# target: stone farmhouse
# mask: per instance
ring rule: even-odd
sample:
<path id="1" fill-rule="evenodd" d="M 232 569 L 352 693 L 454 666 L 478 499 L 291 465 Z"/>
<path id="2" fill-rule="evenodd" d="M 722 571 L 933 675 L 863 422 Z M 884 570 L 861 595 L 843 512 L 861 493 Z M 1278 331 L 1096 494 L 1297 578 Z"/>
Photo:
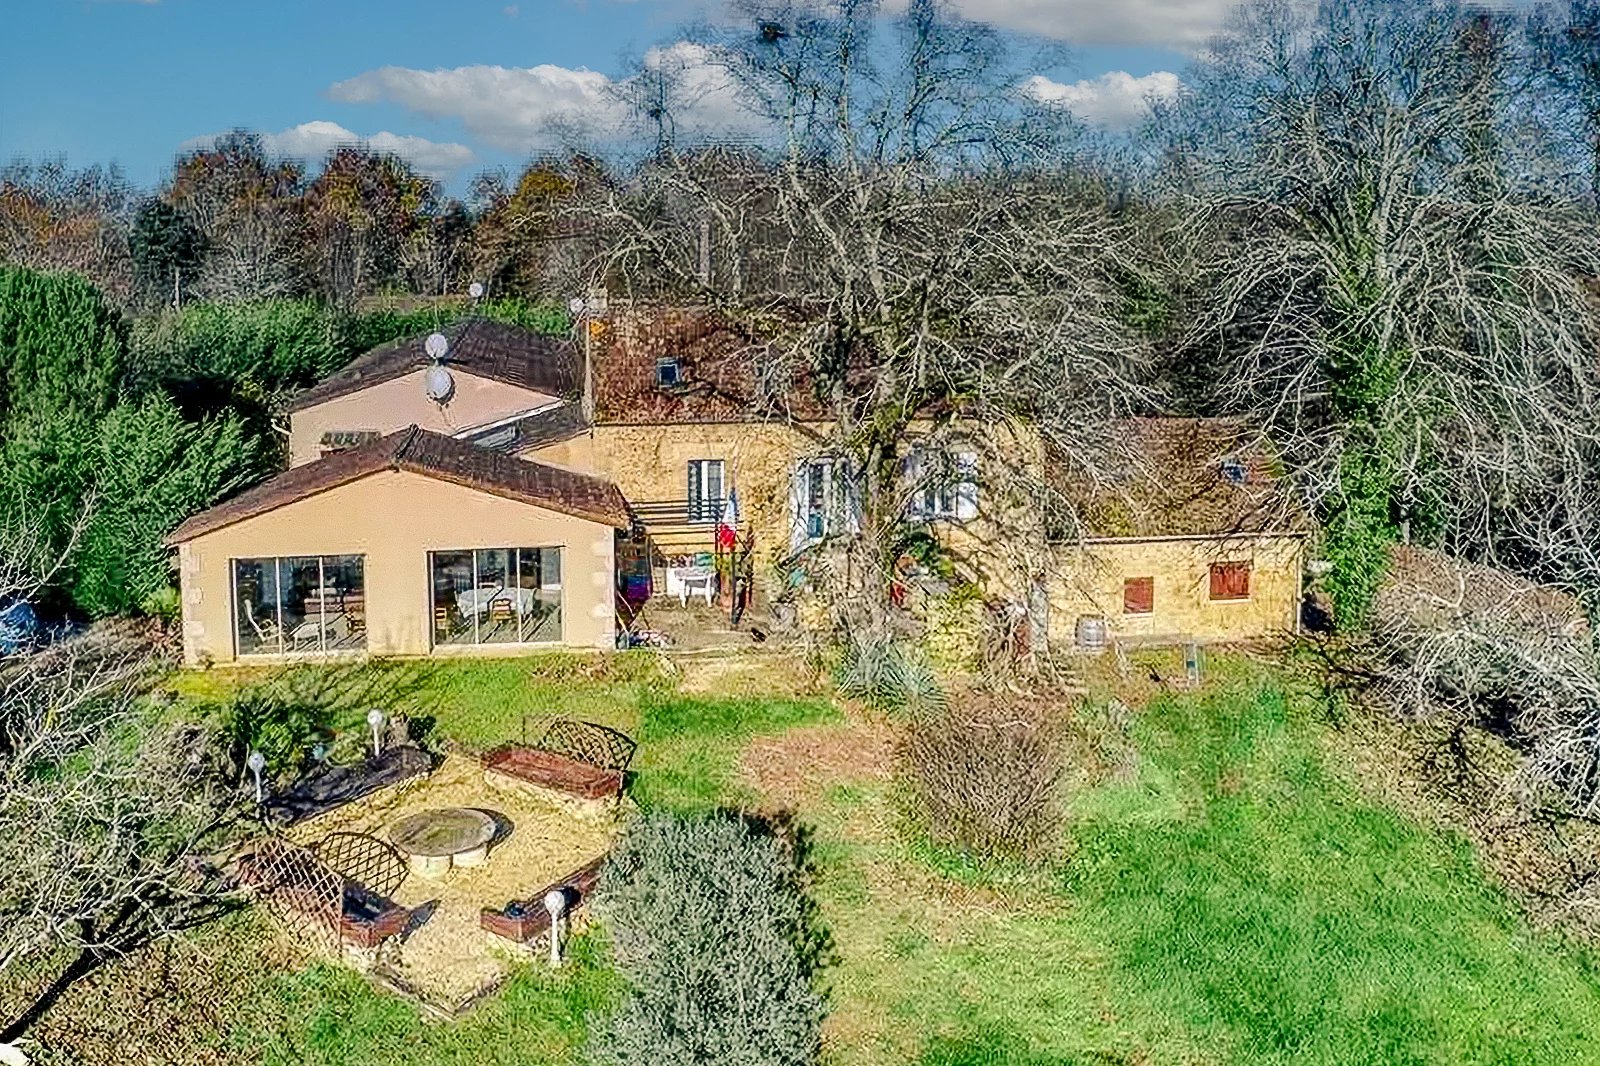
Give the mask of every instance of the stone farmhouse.
<path id="1" fill-rule="evenodd" d="M 710 594 L 706 561 L 718 547 L 746 554 L 760 586 L 780 587 L 784 571 L 819 546 L 852 533 L 851 481 L 827 450 L 829 420 L 808 382 L 773 372 L 758 340 L 695 308 L 625 307 L 586 319 L 578 339 L 555 338 L 478 318 L 372 350 L 299 396 L 289 410 L 289 469 L 184 522 L 172 535 L 182 590 L 184 651 L 189 663 L 347 654 L 475 655 L 551 646 L 604 649 L 617 643 L 619 610 L 647 595 Z M 1153 419 L 1126 423 L 1127 460 L 1090 486 L 1052 475 L 1050 451 L 1027 426 L 922 427 L 905 446 L 905 517 L 947 549 L 961 574 L 992 598 L 1023 606 L 1041 641 L 1073 642 L 1089 624 L 1122 641 L 1245 640 L 1271 637 L 1296 627 L 1307 524 L 1269 449 L 1238 424 L 1215 420 Z M 1063 531 L 1040 519 L 1038 506 L 999 475 L 1020 462 L 1071 502 L 1077 520 Z"/>

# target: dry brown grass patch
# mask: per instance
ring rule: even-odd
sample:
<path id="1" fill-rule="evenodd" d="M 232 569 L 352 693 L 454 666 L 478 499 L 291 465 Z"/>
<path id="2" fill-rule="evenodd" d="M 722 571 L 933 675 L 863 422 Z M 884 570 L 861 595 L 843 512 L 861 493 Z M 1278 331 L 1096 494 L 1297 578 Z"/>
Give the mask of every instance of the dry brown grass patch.
<path id="1" fill-rule="evenodd" d="M 769 804 L 795 808 L 811 806 L 823 799 L 831 788 L 846 783 L 887 783 L 892 773 L 895 732 L 889 725 L 853 715 L 844 722 L 803 726 L 776 736 L 758 737 L 747 746 L 740 760 L 741 777 Z"/>

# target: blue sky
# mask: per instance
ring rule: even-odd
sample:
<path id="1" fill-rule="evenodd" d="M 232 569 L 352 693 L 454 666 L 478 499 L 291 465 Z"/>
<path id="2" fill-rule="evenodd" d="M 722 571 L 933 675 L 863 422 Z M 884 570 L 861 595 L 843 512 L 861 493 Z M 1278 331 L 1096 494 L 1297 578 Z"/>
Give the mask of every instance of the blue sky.
<path id="1" fill-rule="evenodd" d="M 720 10 L 705 0 L 457 0 L 449 4 L 419 0 L 43 0 L 9 5 L 0 52 L 0 161 L 64 155 L 72 166 L 116 161 L 141 186 L 156 183 L 184 144 L 239 126 L 261 131 L 278 152 L 315 158 L 337 141 L 355 136 L 400 153 L 459 192 L 468 175 L 487 166 L 514 166 L 538 150 L 547 117 L 584 114 L 641 57 L 693 67 L 694 55 L 675 45 L 681 25 Z M 1095 121 L 1114 125 L 1136 112 L 1145 93 L 1171 91 L 1187 50 L 1220 25 L 1228 4 L 1220 0 L 956 0 L 963 14 L 1068 45 L 1072 65 L 1043 73 L 1037 89 Z"/>

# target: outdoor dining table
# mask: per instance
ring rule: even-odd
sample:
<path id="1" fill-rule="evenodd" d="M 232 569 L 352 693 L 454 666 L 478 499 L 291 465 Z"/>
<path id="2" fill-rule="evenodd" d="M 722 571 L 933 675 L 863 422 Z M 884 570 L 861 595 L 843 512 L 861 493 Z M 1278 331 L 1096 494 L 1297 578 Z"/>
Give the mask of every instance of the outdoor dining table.
<path id="1" fill-rule="evenodd" d="M 498 586 L 490 588 L 467 589 L 457 593 L 456 600 L 459 611 L 464 616 L 486 614 L 492 602 L 503 601 L 510 603 L 521 614 L 531 614 L 537 609 L 539 589 Z"/>

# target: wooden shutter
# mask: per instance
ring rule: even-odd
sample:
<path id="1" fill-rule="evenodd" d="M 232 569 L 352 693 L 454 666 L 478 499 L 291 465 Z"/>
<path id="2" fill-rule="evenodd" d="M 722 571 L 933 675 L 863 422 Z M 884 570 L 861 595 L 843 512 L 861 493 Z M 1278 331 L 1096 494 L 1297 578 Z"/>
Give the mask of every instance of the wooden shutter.
<path id="1" fill-rule="evenodd" d="M 1144 614 L 1153 612 L 1154 581 L 1152 576 L 1145 576 L 1124 579 L 1124 603 L 1123 610 L 1125 614 Z"/>
<path id="2" fill-rule="evenodd" d="M 1244 600 L 1249 598 L 1251 566 L 1249 562 L 1222 562 L 1210 564 L 1210 600 Z"/>

